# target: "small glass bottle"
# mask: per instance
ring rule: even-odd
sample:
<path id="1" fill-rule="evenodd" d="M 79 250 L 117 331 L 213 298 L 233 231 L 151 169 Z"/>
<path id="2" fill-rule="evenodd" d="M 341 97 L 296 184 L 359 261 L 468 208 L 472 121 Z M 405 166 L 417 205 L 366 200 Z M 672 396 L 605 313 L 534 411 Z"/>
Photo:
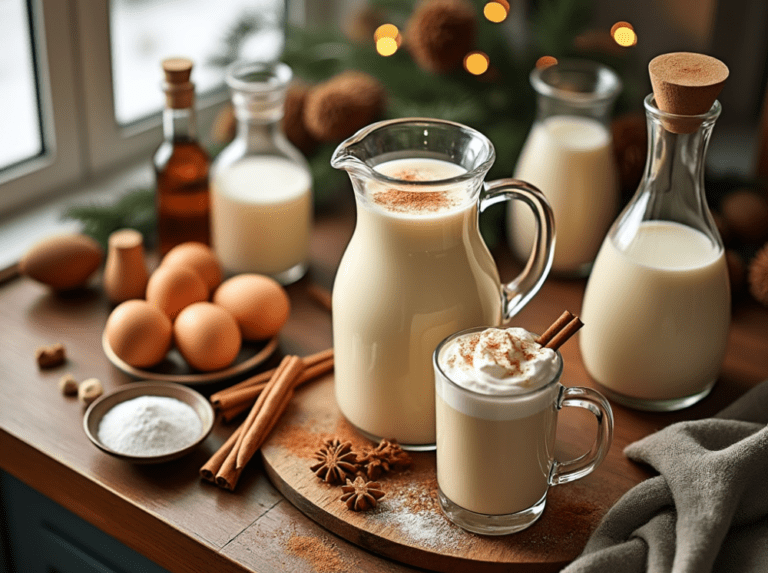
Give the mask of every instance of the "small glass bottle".
<path id="1" fill-rule="evenodd" d="M 608 67 L 586 60 L 567 60 L 545 68 L 536 68 L 531 72 L 530 81 L 537 94 L 537 116 L 521 152 L 514 174 L 515 178 L 529 182 L 539 188 L 548 199 L 555 215 L 556 239 L 552 273 L 561 276 L 586 276 L 610 225 L 617 213 L 619 205 L 618 172 L 616 166 L 609 123 L 612 106 L 621 89 L 621 83 L 617 75 Z M 528 210 L 510 203 L 508 209 L 508 237 L 511 248 L 520 260 L 525 260 L 531 250 L 535 223 Z"/>
<path id="2" fill-rule="evenodd" d="M 715 98 L 727 76 L 727 68 L 716 59 L 696 54 L 666 54 L 651 61 L 651 74 L 659 63 L 663 71 L 685 74 L 679 81 L 682 88 L 660 96 L 654 79 L 654 93 L 644 99 L 649 133 L 648 155 L 644 175 L 636 194 L 614 223 L 604 241 L 587 284 L 581 314 L 585 326 L 580 335 L 581 352 L 587 371 L 610 399 L 636 409 L 666 411 L 687 407 L 705 397 L 714 385 L 725 353 L 730 320 L 730 291 L 723 245 L 707 205 L 704 187 L 704 169 L 707 146 L 721 107 Z M 704 97 L 694 90 L 697 81 L 706 84 Z M 660 89 L 669 91 L 673 81 L 665 78 Z M 712 78 L 722 78 L 719 86 L 708 85 Z M 698 105 L 682 107 L 675 104 L 687 104 L 698 99 Z M 709 75 L 700 73 L 710 68 Z"/>
<path id="3" fill-rule="evenodd" d="M 162 256 L 179 243 L 193 241 L 210 244 L 209 191 L 208 179 L 210 160 L 207 153 L 197 140 L 194 84 L 189 81 L 193 64 L 190 60 L 183 58 L 165 59 L 162 64 L 165 75 L 164 90 L 166 94 L 166 104 L 163 114 L 164 141 L 159 146 L 153 157 L 157 188 L 156 198 L 157 206 L 159 250 Z"/>
<path id="4" fill-rule="evenodd" d="M 281 124 L 287 87 L 292 77 L 291 69 L 283 63 L 267 64 L 263 63 L 235 62 L 227 71 L 226 80 L 231 90 L 237 125 L 236 137 L 218 156 L 212 168 L 211 205 L 212 244 L 226 274 L 251 272 L 269 275 L 283 284 L 295 282 L 304 275 L 308 267 L 310 233 L 312 225 L 312 178 L 306 160 L 284 135 Z"/>

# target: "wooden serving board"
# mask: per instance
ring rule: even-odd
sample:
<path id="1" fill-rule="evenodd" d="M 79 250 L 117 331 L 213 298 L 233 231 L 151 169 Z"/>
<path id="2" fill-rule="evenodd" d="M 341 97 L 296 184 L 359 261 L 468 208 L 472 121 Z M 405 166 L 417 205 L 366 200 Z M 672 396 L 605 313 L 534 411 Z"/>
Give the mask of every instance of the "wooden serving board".
<path id="1" fill-rule="evenodd" d="M 623 491 L 618 490 L 609 471 L 601 472 L 602 467 L 582 480 L 550 489 L 546 509 L 538 522 L 523 532 L 502 537 L 479 536 L 465 531 L 449 522 L 442 514 L 438 506 L 434 453 L 413 453 L 413 467 L 403 472 L 388 474 L 379 479 L 387 495 L 372 512 L 360 513 L 350 512 L 340 500 L 341 487 L 324 484 L 308 469 L 314 462 L 313 455 L 324 439 L 334 436 L 351 441 L 356 449 L 373 444 L 352 427 L 339 412 L 334 395 L 332 374 L 299 390 L 279 425 L 261 450 L 266 471 L 276 488 L 303 513 L 332 532 L 368 550 L 410 565 L 442 572 L 521 571 L 558 571 L 581 552 L 589 536 L 607 509 Z M 594 435 L 594 423 L 584 418 L 565 419 L 561 416 L 557 433 L 565 435 L 584 434 L 586 439 L 561 455 L 570 458 L 587 449 Z"/>

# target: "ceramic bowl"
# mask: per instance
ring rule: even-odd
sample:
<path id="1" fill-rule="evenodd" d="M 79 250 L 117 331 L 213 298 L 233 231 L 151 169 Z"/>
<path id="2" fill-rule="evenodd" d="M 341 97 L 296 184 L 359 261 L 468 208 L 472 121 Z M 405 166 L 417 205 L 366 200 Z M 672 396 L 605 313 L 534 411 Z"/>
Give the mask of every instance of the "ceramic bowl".
<path id="1" fill-rule="evenodd" d="M 215 418 L 214 410 L 208 400 L 195 390 L 175 383 L 151 382 L 136 382 L 122 386 L 115 390 L 98 398 L 86 410 L 83 422 L 85 433 L 94 445 L 103 451 L 122 460 L 137 464 L 148 464 L 165 462 L 179 458 L 191 452 L 204 441 L 212 429 Z M 98 431 L 101 420 L 106 413 L 119 403 L 136 398 L 141 396 L 155 396 L 175 398 L 191 406 L 200 418 L 202 425 L 201 433 L 194 442 L 181 449 L 160 455 L 152 456 L 137 456 L 120 453 L 108 447 L 99 440 Z"/>

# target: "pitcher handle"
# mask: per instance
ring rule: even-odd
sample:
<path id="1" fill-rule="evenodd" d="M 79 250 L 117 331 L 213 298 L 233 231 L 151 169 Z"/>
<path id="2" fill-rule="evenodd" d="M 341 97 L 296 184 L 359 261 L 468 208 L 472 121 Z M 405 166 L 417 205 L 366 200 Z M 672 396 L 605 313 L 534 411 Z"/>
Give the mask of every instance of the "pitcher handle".
<path id="1" fill-rule="evenodd" d="M 532 251 L 522 272 L 513 281 L 502 285 L 503 315 L 505 323 L 522 309 L 538 291 L 547 277 L 553 260 L 555 241 L 555 225 L 553 212 L 546 198 L 541 191 L 529 183 L 519 180 L 508 178 L 485 183 L 478 207 L 481 213 L 488 207 L 500 202 L 515 199 L 522 201 L 533 211 L 536 221 L 536 234 L 534 238 Z"/>

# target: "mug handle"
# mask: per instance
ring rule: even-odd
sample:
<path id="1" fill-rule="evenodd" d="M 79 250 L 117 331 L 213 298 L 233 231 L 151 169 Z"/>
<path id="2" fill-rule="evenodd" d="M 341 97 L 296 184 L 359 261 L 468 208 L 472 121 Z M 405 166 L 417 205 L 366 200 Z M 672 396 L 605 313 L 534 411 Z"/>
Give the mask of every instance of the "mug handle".
<path id="1" fill-rule="evenodd" d="M 567 483 L 581 478 L 589 474 L 603 461 L 612 443 L 613 429 L 613 415 L 611 406 L 602 394 L 592 389 L 581 387 L 567 387 L 561 386 L 560 391 L 556 404 L 557 410 L 569 406 L 583 408 L 589 411 L 596 417 L 598 424 L 596 439 L 589 451 L 576 459 L 564 462 L 555 461 L 550 472 L 549 485 L 557 485 Z"/>
<path id="2" fill-rule="evenodd" d="M 555 241 L 555 225 L 553 212 L 544 194 L 534 186 L 521 180 L 508 178 L 486 183 L 479 202 L 479 212 L 481 213 L 488 207 L 503 201 L 515 199 L 522 201 L 533 211 L 536 221 L 536 234 L 534 238 L 532 251 L 522 272 L 513 281 L 502 285 L 503 311 L 503 320 L 507 323 L 537 293 L 549 273 L 553 260 Z"/>

